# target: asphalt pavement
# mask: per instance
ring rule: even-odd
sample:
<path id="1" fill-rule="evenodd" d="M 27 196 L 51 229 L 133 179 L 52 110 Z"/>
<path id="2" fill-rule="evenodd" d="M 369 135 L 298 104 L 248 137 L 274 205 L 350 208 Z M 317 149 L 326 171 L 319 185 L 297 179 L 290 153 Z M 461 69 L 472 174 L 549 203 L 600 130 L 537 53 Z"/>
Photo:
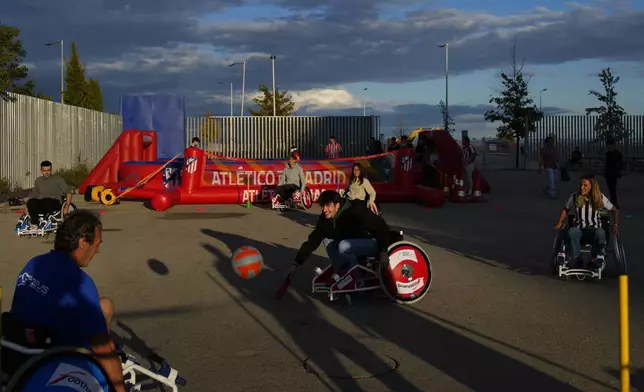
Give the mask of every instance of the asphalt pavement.
<path id="1" fill-rule="evenodd" d="M 378 293 L 354 296 L 353 306 L 341 300 L 331 303 L 322 295 L 311 295 L 312 268 L 327 264 L 321 248 L 298 273 L 288 294 L 280 302 L 272 298 L 302 241 L 306 239 L 319 212 L 316 206 L 309 212 L 278 213 L 261 207 L 225 206 L 177 206 L 164 213 L 147 210 L 140 203 L 128 202 L 107 208 L 78 202 L 81 207 L 103 212 L 104 244 L 88 269 L 102 293 L 115 299 L 117 313 L 113 328 L 118 339 L 131 351 L 145 357 L 155 354 L 167 359 L 188 381 L 187 391 L 293 392 L 298 391 L 435 391 L 439 392 L 474 391 L 604 391 L 619 390 L 618 366 L 619 352 L 617 279 L 609 266 L 607 278 L 600 282 L 555 279 L 548 264 L 554 234 L 551 229 L 566 197 L 577 185 L 576 181 L 560 184 L 558 201 L 544 198 L 539 189 L 545 179 L 532 172 L 498 171 L 485 174 L 493 187 L 485 203 L 451 204 L 433 210 L 412 204 L 382 204 L 383 212 L 390 225 L 404 231 L 407 239 L 421 245 L 431 256 L 434 276 L 430 293 L 420 302 L 411 306 L 397 305 Z M 643 176 L 629 175 L 620 184 L 622 210 L 621 239 L 628 257 L 630 274 L 632 386 L 644 390 L 644 314 L 644 269 L 638 263 L 644 255 L 641 234 L 644 230 L 644 205 L 640 196 L 644 190 Z M 29 258 L 52 248 L 53 239 L 20 239 L 12 232 L 18 213 L 9 209 L 0 212 L 0 227 L 5 227 L 0 255 L 0 283 L 5 291 L 2 308 L 8 311 L 17 273 Z M 253 280 L 243 280 L 233 273 L 230 260 L 232 251 L 243 244 L 259 248 L 269 269 Z"/>

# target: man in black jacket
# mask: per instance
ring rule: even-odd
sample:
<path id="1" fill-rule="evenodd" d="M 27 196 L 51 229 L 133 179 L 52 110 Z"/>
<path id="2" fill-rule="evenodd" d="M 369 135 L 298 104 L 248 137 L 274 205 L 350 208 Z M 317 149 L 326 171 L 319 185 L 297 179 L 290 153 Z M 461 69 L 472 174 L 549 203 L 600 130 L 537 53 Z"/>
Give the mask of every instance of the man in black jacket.
<path id="1" fill-rule="evenodd" d="M 621 176 L 621 172 L 623 169 L 623 157 L 620 151 L 616 149 L 614 140 L 608 139 L 606 143 L 607 150 L 605 160 L 605 177 L 610 196 L 610 201 L 615 207 L 619 208 L 616 189 L 618 180 Z"/>
<path id="2" fill-rule="evenodd" d="M 390 244 L 389 227 L 382 217 L 374 214 L 370 210 L 358 205 L 352 205 L 350 200 L 343 199 L 336 191 L 328 190 L 321 193 L 318 200 L 323 212 L 320 216 L 316 227 L 299 249 L 290 272 L 292 274 L 323 242 L 329 258 L 336 271 L 345 270 L 357 264 L 358 257 L 365 256 L 377 256 L 381 262 L 388 262 L 388 255 L 387 250 Z"/>

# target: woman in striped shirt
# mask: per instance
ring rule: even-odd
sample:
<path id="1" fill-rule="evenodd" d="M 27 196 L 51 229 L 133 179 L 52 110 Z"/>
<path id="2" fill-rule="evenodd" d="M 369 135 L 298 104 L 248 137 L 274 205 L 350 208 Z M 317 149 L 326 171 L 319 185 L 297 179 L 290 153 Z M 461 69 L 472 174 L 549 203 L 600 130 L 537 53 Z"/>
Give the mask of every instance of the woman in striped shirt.
<path id="1" fill-rule="evenodd" d="M 580 187 L 579 191 L 571 194 L 561 212 L 559 219 L 554 227 L 557 231 L 562 228 L 565 220 L 570 212 L 574 217 L 572 226 L 568 228 L 565 234 L 565 238 L 571 251 L 571 260 L 579 260 L 581 251 L 581 243 L 582 237 L 589 239 L 592 247 L 591 252 L 593 267 L 598 267 L 597 262 L 598 258 L 601 254 L 606 242 L 606 234 L 601 224 L 601 215 L 602 211 L 613 211 L 613 231 L 617 236 L 618 232 L 618 210 L 600 190 L 599 185 L 594 175 L 589 174 L 583 176 L 580 181 Z"/>

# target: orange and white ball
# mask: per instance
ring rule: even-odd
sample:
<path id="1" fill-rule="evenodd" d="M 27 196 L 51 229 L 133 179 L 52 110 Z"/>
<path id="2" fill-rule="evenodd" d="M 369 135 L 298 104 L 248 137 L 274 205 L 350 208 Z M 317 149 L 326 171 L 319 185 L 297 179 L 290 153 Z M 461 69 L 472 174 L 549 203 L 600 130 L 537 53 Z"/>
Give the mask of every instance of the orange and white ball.
<path id="1" fill-rule="evenodd" d="M 263 258 L 260 252 L 255 248 L 251 246 L 242 246 L 233 252 L 231 260 L 233 268 L 236 274 L 245 279 L 250 279 L 258 276 L 263 268 Z"/>

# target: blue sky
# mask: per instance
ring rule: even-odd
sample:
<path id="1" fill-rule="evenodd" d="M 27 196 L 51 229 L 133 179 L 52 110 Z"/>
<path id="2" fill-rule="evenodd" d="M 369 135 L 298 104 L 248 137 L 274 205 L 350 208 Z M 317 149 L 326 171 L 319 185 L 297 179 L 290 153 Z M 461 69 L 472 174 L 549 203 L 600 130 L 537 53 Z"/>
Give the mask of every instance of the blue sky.
<path id="1" fill-rule="evenodd" d="M 539 91 L 543 89 L 543 106 L 545 113 L 583 113 L 584 109 L 597 103 L 588 90 L 602 88 L 596 74 L 609 65 L 620 78 L 618 102 L 631 114 L 642 114 L 640 92 L 644 87 L 644 0 L 607 0 L 572 2 L 548 0 L 516 2 L 505 1 L 387 0 L 206 0 L 146 0 L 79 3 L 75 0 L 60 0 L 56 3 L 10 0 L 3 6 L 4 19 L 21 29 L 31 75 L 40 91 L 58 97 L 59 73 L 57 53 L 41 43 L 64 38 L 68 54 L 70 42 L 75 40 L 89 77 L 96 78 L 102 86 L 107 111 L 118 112 L 119 95 L 131 93 L 172 93 L 186 96 L 189 115 L 229 114 L 228 81 L 234 81 L 235 114 L 240 110 L 241 69 L 226 66 L 232 61 L 248 60 L 246 108 L 260 83 L 271 84 L 270 54 L 276 55 L 277 87 L 291 91 L 302 115 L 361 115 L 365 99 L 370 114 L 381 116 L 383 124 L 390 128 L 401 122 L 410 127 L 439 125 L 441 118 L 436 104 L 445 97 L 444 50 L 437 46 L 445 41 L 450 43 L 449 104 L 457 126 L 482 135 L 493 133 L 496 126 L 482 121 L 490 96 L 499 85 L 498 73 L 508 69 L 512 44 L 516 37 L 518 58 L 525 58 L 525 72 L 531 75 L 530 89 L 535 105 L 539 106 Z"/>

